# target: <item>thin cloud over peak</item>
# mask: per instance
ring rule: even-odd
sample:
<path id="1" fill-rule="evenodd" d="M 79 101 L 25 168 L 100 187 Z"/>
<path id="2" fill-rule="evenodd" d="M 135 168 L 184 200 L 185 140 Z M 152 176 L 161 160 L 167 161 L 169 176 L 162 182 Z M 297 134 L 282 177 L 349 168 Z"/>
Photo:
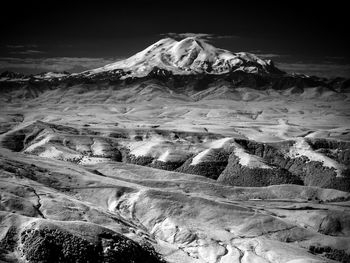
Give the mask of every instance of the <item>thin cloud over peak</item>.
<path id="1" fill-rule="evenodd" d="M 169 32 L 170 33 L 161 34 L 162 37 L 170 37 L 176 39 L 183 39 L 189 37 L 194 37 L 206 40 L 221 39 L 227 39 L 236 38 L 239 36 L 229 35 L 220 35 L 205 33 L 188 33 L 190 32 L 185 33 L 181 33 Z"/>
<path id="2" fill-rule="evenodd" d="M 269 53 L 265 53 L 267 54 L 263 53 L 259 54 L 260 53 L 256 53 L 257 56 L 261 58 L 265 58 L 263 59 L 268 58 L 266 59 L 272 58 L 276 58 L 288 56 L 286 55 L 279 54 Z"/>
<path id="3" fill-rule="evenodd" d="M 287 54 L 271 53 L 267 51 L 267 52 L 259 49 L 256 49 L 252 50 L 247 51 L 256 55 L 261 58 L 265 59 L 280 58 L 291 57 L 289 56 L 291 55 Z"/>
<path id="4" fill-rule="evenodd" d="M 27 49 L 29 50 L 15 51 L 10 52 L 10 54 L 28 55 L 42 54 L 47 52 L 38 50 Z"/>
<path id="5" fill-rule="evenodd" d="M 7 47 L 5 48 L 12 49 L 16 49 L 31 48 L 36 48 L 39 46 L 35 44 L 9 44 L 5 46 Z"/>
<path id="6" fill-rule="evenodd" d="M 0 72 L 9 69 L 25 69 L 35 73 L 46 71 L 62 71 L 77 72 L 86 70 L 102 66 L 116 61 L 116 59 L 102 58 L 80 57 L 62 57 L 40 58 L 24 58 L 4 57 L 0 57 Z"/>
<path id="7" fill-rule="evenodd" d="M 25 46 L 23 45 L 6 45 L 7 48 L 12 49 L 25 48 Z"/>
<path id="8" fill-rule="evenodd" d="M 290 73 L 302 73 L 302 74 L 318 76 L 330 78 L 333 77 L 341 77 L 350 78 L 350 64 L 344 64 L 332 63 L 334 64 L 326 63 L 307 63 L 301 62 L 291 63 L 279 62 L 281 63 L 277 63 L 277 67 Z"/>

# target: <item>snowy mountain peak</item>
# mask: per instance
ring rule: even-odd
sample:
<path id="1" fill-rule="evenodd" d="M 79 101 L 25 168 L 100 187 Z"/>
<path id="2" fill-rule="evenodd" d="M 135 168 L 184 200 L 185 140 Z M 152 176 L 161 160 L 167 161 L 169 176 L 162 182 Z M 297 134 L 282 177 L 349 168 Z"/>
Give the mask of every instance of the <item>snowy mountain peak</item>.
<path id="1" fill-rule="evenodd" d="M 232 71 L 242 71 L 250 73 L 260 73 L 264 74 L 275 73 L 282 73 L 273 64 L 271 60 L 263 60 L 253 54 L 244 52 L 234 53 L 227 50 L 217 48 L 209 44 L 203 40 L 195 37 L 189 37 L 179 41 L 169 38 L 162 39 L 146 48 L 142 51 L 124 60 L 113 63 L 100 68 L 83 72 L 84 75 L 94 75 L 100 73 L 116 70 L 122 70 L 130 72 L 129 76 L 138 77 L 142 77 L 148 75 L 154 68 L 158 68 L 166 70 L 178 75 L 201 74 L 201 73 L 216 74 L 223 74 Z"/>

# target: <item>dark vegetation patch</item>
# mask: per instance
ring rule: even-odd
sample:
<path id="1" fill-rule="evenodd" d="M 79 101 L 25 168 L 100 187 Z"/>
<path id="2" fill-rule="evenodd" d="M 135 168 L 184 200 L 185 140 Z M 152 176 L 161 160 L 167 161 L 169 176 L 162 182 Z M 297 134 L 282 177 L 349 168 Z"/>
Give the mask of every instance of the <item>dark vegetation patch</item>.
<path id="1" fill-rule="evenodd" d="M 44 227 L 40 229 L 30 229 L 26 230 L 21 233 L 22 252 L 26 259 L 32 263 L 37 262 L 48 263 L 65 262 L 69 263 L 90 262 L 127 263 L 153 263 L 164 262 L 151 246 L 144 245 L 142 246 L 135 242 L 117 233 L 102 233 L 98 235 L 98 241 L 93 243 L 79 236 L 61 229 Z"/>
<path id="2" fill-rule="evenodd" d="M 317 255 L 321 255 L 329 259 L 344 263 L 346 263 L 350 262 L 350 255 L 345 252 L 346 251 L 336 249 L 329 247 L 324 247 L 310 246 L 309 249 L 310 252 Z"/>
<path id="3" fill-rule="evenodd" d="M 304 185 L 315 186 L 326 188 L 330 188 L 350 192 L 350 180 L 349 169 L 342 172 L 342 177 L 338 177 L 334 168 L 325 167 L 321 162 L 311 161 L 306 157 L 302 156 L 295 158 L 289 158 L 282 153 L 290 148 L 294 143 L 293 141 L 289 141 L 276 143 L 260 143 L 253 141 L 242 139 L 235 139 L 235 142 L 242 146 L 248 153 L 261 157 L 268 164 L 288 171 L 296 177 L 301 179 Z M 322 147 L 335 148 L 339 147 L 338 153 L 339 153 L 338 157 L 329 157 L 339 161 L 339 158 L 342 159 L 341 163 L 346 163 L 348 151 L 348 143 L 338 143 L 337 141 L 327 140 L 315 140 L 311 146 L 315 150 L 320 150 Z"/>
<path id="4" fill-rule="evenodd" d="M 9 251 L 14 251 L 17 245 L 17 242 L 18 240 L 16 228 L 13 226 L 12 226 L 8 228 L 5 235 L 2 239 L 0 243 L 0 248 Z"/>
<path id="5" fill-rule="evenodd" d="M 227 164 L 227 162 L 202 162 L 196 165 L 189 165 L 185 167 L 181 167 L 175 171 L 179 172 L 193 174 L 199 175 L 216 180 L 220 175 L 221 173 L 225 168 Z"/>
<path id="6" fill-rule="evenodd" d="M 26 137 L 27 136 L 23 133 L 21 132 L 17 132 L 15 133 L 14 133 L 6 135 L 2 141 L 2 145 L 6 148 L 16 152 L 20 152 L 24 147 L 24 143 L 23 143 Z"/>
<path id="7" fill-rule="evenodd" d="M 143 263 L 141 262 L 150 263 L 165 263 L 157 253 L 151 245 L 145 243 L 141 245 L 119 234 L 114 234 L 106 233 L 101 235 L 100 234 L 101 246 L 103 250 L 103 262 L 114 263 Z"/>
<path id="8" fill-rule="evenodd" d="M 182 166 L 175 170 L 178 172 L 193 174 L 200 175 L 216 180 L 224 170 L 226 167 L 228 163 L 229 153 L 225 151 L 221 150 L 215 150 L 211 150 L 215 153 L 211 156 L 212 161 L 204 161 L 199 163 L 195 165 L 191 165 L 193 158 L 189 158 Z"/>
<path id="9" fill-rule="evenodd" d="M 180 131 L 173 131 L 160 129 L 156 128 L 158 129 L 139 129 L 134 131 L 138 136 L 142 136 L 146 139 L 150 138 L 151 136 L 155 134 L 163 137 L 169 140 L 174 141 L 172 140 L 182 139 L 188 141 L 192 143 L 201 143 L 205 141 L 206 140 L 214 140 L 223 138 L 223 136 L 219 134 L 212 133 L 206 132 L 202 132 Z"/>
<path id="10" fill-rule="evenodd" d="M 81 262 L 99 262 L 102 256 L 99 247 L 81 238 L 57 229 L 43 229 L 35 229 L 37 230 L 30 229 L 23 232 L 21 234 L 22 251 L 26 259 L 30 262 Z"/>
<path id="11" fill-rule="evenodd" d="M 153 162 L 154 158 L 150 156 L 136 156 L 132 154 L 130 154 L 130 150 L 128 148 L 122 147 L 119 150 L 122 156 L 121 161 L 127 163 L 135 164 L 143 166 L 147 166 L 151 164 Z"/>
<path id="12" fill-rule="evenodd" d="M 323 201 L 329 203 L 334 202 L 343 202 L 350 201 L 350 196 L 346 197 L 342 196 L 340 197 L 338 197 L 331 199 Z"/>
<path id="13" fill-rule="evenodd" d="M 165 170 L 169 171 L 173 171 L 180 167 L 182 164 L 183 166 L 184 161 L 174 162 L 164 162 L 156 160 L 153 161 L 153 162 L 148 165 L 153 168 Z"/>
<path id="14" fill-rule="evenodd" d="M 341 232 L 342 228 L 340 221 L 335 217 L 329 215 L 324 218 L 323 219 L 319 227 L 318 233 L 319 232 L 326 235 L 335 235 L 340 232 Z"/>
<path id="15" fill-rule="evenodd" d="M 350 165 L 350 142 L 322 139 L 308 139 L 307 141 L 312 148 L 314 150 L 324 154 L 330 158 L 331 158 L 337 161 L 342 164 L 346 165 Z"/>
<path id="16" fill-rule="evenodd" d="M 350 192 L 350 174 L 349 170 L 346 170 L 343 174 L 342 172 L 342 177 L 336 177 L 331 179 L 333 180 L 329 180 L 327 184 L 324 184 L 324 186 L 320 186 L 326 188 L 335 189 L 347 192 Z"/>
<path id="17" fill-rule="evenodd" d="M 303 185 L 303 183 L 300 179 L 284 169 L 276 168 L 269 169 L 257 168 L 253 168 L 245 167 L 237 163 L 235 164 L 229 164 L 219 177 L 217 181 L 227 184 L 235 186 L 260 187 L 272 185 L 287 184 L 292 184 Z"/>
<path id="18" fill-rule="evenodd" d="M 128 155 L 125 157 L 125 161 L 128 163 L 135 164 L 143 166 L 147 166 L 151 164 L 153 160 L 153 157 L 149 156 L 137 156 L 130 154 L 132 155 Z"/>

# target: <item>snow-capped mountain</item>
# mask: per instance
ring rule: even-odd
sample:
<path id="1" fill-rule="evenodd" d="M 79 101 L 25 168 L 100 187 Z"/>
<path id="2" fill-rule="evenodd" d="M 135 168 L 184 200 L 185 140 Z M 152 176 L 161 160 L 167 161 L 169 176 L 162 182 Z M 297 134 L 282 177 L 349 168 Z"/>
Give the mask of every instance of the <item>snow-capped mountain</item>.
<path id="1" fill-rule="evenodd" d="M 162 39 L 140 52 L 127 59 L 120 61 L 95 69 L 81 73 L 89 76 L 110 71 L 121 70 L 130 72 L 127 77 L 142 77 L 147 75 L 155 68 L 163 69 L 171 72 L 177 75 L 185 75 L 206 73 L 211 74 L 222 74 L 234 71 L 243 71 L 249 73 L 260 73 L 264 74 L 275 73 L 283 73 L 274 66 L 272 60 L 263 60 L 253 54 L 244 52 L 234 53 L 227 50 L 216 48 L 202 40 L 194 37 L 189 37 L 179 41 L 169 38 Z"/>
<path id="2" fill-rule="evenodd" d="M 26 76 L 22 74 L 7 72 L 0 74 L 0 86 L 8 87 L 28 85 L 42 90 L 41 85 L 45 87 L 64 85 L 107 83 L 109 85 L 129 84 L 140 81 L 160 81 L 171 89 L 190 90 L 202 90 L 224 82 L 235 87 L 247 87 L 262 90 L 268 89 L 283 90 L 292 89 L 299 92 L 308 87 L 322 87 L 338 91 L 344 91 L 349 90 L 349 80 L 343 78 L 327 79 L 299 74 L 288 74 L 276 68 L 271 60 L 264 60 L 253 54 L 244 52 L 233 53 L 227 50 L 217 48 L 196 37 L 189 37 L 179 41 L 169 38 L 163 39 L 153 44 L 142 51 L 126 59 L 94 69 L 78 73 L 69 74 L 68 72 L 49 72 Z"/>

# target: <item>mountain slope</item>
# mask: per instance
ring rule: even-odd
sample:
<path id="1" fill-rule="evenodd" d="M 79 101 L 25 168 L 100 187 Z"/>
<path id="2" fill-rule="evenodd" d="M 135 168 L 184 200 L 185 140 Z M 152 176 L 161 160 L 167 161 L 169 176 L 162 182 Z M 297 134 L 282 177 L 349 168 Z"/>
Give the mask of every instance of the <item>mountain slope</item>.
<path id="1" fill-rule="evenodd" d="M 194 37 L 189 37 L 179 41 L 169 38 L 162 39 L 142 51 L 127 59 L 110 64 L 100 68 L 84 72 L 83 74 L 90 75 L 120 69 L 131 71 L 130 75 L 140 77 L 145 76 L 151 72 L 154 67 L 170 71 L 174 74 L 186 75 L 202 73 L 221 74 L 231 71 L 242 71 L 252 73 L 283 73 L 273 66 L 272 60 L 264 60 L 259 58 L 253 54 L 243 52 L 235 53 L 222 49 L 218 49 L 202 40 Z"/>

